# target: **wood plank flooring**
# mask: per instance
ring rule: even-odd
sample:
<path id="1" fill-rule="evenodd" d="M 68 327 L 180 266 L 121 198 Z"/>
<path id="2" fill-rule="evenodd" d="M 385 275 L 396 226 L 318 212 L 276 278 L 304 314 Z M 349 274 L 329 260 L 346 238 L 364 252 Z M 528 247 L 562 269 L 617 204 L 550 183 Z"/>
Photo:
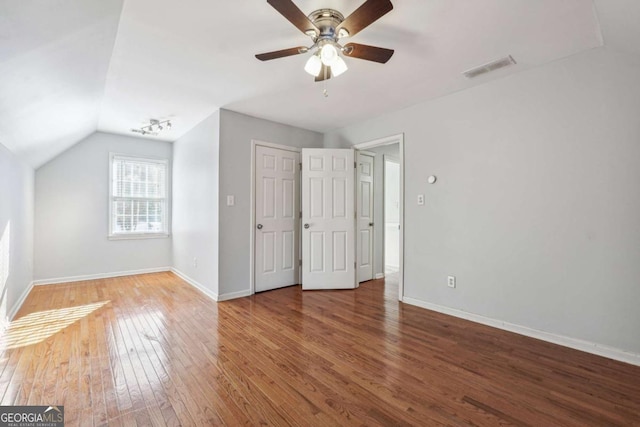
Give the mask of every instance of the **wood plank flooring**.
<path id="1" fill-rule="evenodd" d="M 32 291 L 10 329 L 2 334 L 0 346 L 0 404 L 64 404 L 67 426 L 285 425 L 306 426 L 358 425 L 489 426 L 497 425 L 562 426 L 599 426 L 640 425 L 640 368 L 398 303 L 396 284 L 381 280 L 365 283 L 358 290 L 302 292 L 298 286 L 216 304 L 169 272 L 120 278 L 38 287 Z"/>

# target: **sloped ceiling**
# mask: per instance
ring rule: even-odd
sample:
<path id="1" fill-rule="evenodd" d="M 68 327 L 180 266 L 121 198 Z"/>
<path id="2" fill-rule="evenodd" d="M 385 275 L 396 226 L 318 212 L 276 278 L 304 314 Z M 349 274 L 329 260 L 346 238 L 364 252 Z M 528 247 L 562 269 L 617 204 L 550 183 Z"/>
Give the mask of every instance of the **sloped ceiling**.
<path id="1" fill-rule="evenodd" d="M 640 55 L 640 1 L 636 0 L 595 0 L 596 12 L 601 25 L 604 39 L 607 46 L 613 49 Z"/>
<path id="2" fill-rule="evenodd" d="M 109 62 L 112 54 L 122 7 L 122 0 L 22 0 L 18 1 L 0 1 L 0 142 L 33 166 L 38 166 L 96 130 Z"/>
<path id="3" fill-rule="evenodd" d="M 394 10 L 354 37 L 351 41 L 396 49 L 395 56 L 385 65 L 348 58 L 349 72 L 324 84 L 316 82 L 302 70 L 308 54 L 263 63 L 253 58 L 256 53 L 309 44 L 309 40 L 263 0 L 181 0 L 24 0 L 0 2 L 0 142 L 36 168 L 95 130 L 131 135 L 131 128 L 140 126 L 152 118 L 173 119 L 173 129 L 154 138 L 174 141 L 215 110 L 225 108 L 263 118 L 322 132 L 527 69 L 602 45 L 601 25 L 607 45 L 640 54 L 640 2 L 633 0 L 595 0 L 567 0 L 393 0 Z M 460 72 L 511 53 L 518 65 L 472 80 L 463 78 Z M 365 0 L 293 0 L 305 14 L 326 6 L 340 10 L 346 17 Z"/>

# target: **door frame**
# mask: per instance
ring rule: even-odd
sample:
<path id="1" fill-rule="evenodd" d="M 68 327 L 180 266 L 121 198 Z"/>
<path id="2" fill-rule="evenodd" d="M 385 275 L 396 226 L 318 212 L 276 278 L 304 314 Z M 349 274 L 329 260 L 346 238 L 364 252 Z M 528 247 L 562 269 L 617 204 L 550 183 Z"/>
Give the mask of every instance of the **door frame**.
<path id="1" fill-rule="evenodd" d="M 385 137 L 356 144 L 352 147 L 356 150 L 364 150 L 386 145 L 399 144 L 400 184 L 400 191 L 399 196 L 400 200 L 399 213 L 400 228 L 399 243 L 399 301 L 403 301 L 404 293 L 404 236 L 405 232 L 404 219 L 404 201 L 405 197 L 404 190 L 404 133 L 397 134 Z"/>
<path id="2" fill-rule="evenodd" d="M 251 141 L 251 169 L 250 208 L 250 231 L 250 259 L 249 263 L 250 273 L 250 295 L 255 294 L 255 229 L 256 225 L 255 221 L 256 209 L 255 169 L 256 165 L 256 150 L 257 146 L 261 146 L 271 148 L 294 152 L 301 153 L 301 148 L 300 148 L 253 139 Z M 301 248 L 299 244 L 298 263 L 301 258 Z M 300 268 L 298 281 L 301 281 L 301 276 L 302 272 Z M 300 180 L 300 169 L 298 165 L 298 180 Z M 301 192 L 301 186 L 299 186 L 299 192 Z M 297 196 L 301 197 L 301 193 Z"/>

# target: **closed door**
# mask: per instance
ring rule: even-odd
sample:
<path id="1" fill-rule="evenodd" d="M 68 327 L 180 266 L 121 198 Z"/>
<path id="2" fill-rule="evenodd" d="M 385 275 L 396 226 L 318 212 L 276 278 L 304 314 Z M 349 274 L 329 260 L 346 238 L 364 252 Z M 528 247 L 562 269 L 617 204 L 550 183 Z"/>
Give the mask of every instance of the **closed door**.
<path id="1" fill-rule="evenodd" d="M 302 286 L 304 290 L 319 289 L 352 289 L 356 287 L 355 263 L 354 172 L 354 151 L 347 149 L 302 149 Z"/>
<path id="2" fill-rule="evenodd" d="M 373 266 L 374 220 L 374 156 L 366 153 L 357 152 L 357 228 L 357 266 L 358 282 L 362 282 L 372 280 L 374 275 Z"/>
<path id="3" fill-rule="evenodd" d="M 255 162 L 255 185 L 256 193 L 255 202 L 256 210 L 255 225 L 255 292 L 264 291 L 297 284 L 299 283 L 299 186 L 299 173 L 300 153 L 256 145 Z"/>

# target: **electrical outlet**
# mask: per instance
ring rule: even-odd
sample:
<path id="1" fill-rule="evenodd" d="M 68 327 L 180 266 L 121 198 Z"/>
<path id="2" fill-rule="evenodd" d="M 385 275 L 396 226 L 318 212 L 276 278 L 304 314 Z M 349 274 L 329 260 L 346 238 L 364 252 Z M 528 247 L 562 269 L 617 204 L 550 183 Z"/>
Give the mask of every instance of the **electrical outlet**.
<path id="1" fill-rule="evenodd" d="M 447 286 L 451 288 L 455 288 L 456 286 L 456 277 L 454 276 L 448 276 Z"/>
<path id="2" fill-rule="evenodd" d="M 198 266 L 198 259 L 199 258 L 195 257 L 193 259 L 193 265 L 196 269 Z"/>
<path id="3" fill-rule="evenodd" d="M 425 202 L 424 195 L 421 194 L 417 196 L 417 204 L 420 205 L 424 205 Z"/>

